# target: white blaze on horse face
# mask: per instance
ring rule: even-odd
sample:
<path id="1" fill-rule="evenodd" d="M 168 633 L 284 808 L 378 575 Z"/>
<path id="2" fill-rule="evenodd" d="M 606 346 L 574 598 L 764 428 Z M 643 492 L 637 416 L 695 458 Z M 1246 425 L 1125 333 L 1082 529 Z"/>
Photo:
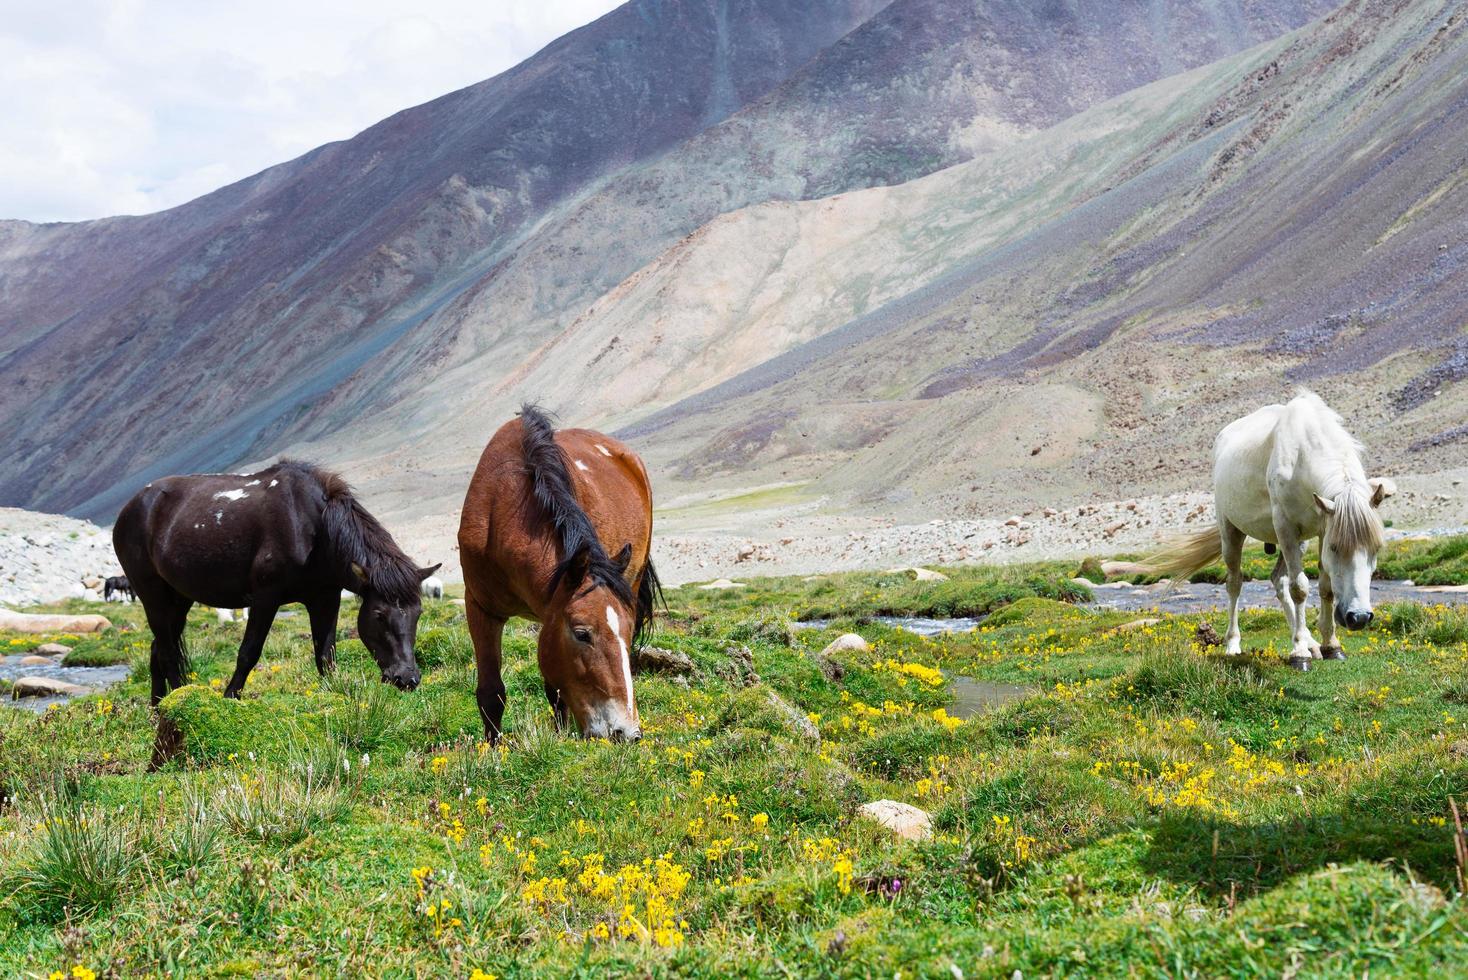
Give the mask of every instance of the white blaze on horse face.
<path id="1" fill-rule="evenodd" d="M 620 632 L 620 619 L 614 607 L 608 604 L 606 611 L 608 624 L 613 633 L 617 638 L 621 653 L 621 660 L 624 682 L 626 686 L 627 708 L 630 716 L 635 716 L 632 679 L 630 668 L 630 656 L 627 644 Z"/>
<path id="2" fill-rule="evenodd" d="M 249 495 L 243 489 L 234 489 L 236 490 L 222 491 L 214 494 L 214 499 L 227 499 L 233 501 L 237 501 Z"/>

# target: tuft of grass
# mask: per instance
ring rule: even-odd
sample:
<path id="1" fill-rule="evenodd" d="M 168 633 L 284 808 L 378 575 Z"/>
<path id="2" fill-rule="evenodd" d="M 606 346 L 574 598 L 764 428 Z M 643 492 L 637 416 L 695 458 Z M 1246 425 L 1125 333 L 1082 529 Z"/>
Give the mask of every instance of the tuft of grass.
<path id="1" fill-rule="evenodd" d="M 108 813 L 69 797 L 41 796 L 38 807 L 39 836 L 33 841 L 32 850 L 6 884 L 21 918 L 55 923 L 71 915 L 85 915 L 112 905 L 142 863 L 136 819 L 120 813 Z"/>

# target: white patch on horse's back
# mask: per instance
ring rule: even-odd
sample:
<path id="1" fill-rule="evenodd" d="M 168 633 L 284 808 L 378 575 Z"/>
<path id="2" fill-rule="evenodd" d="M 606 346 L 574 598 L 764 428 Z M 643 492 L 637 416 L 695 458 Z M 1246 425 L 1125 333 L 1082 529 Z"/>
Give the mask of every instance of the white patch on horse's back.
<path id="1" fill-rule="evenodd" d="M 578 459 L 574 461 L 575 465 L 579 470 L 589 472 L 589 467 L 582 461 Z"/>
<path id="2" fill-rule="evenodd" d="M 595 448 L 603 455 L 609 457 L 613 455 L 606 447 L 600 444 L 595 444 Z"/>
<path id="3" fill-rule="evenodd" d="M 247 492 L 242 489 L 231 490 L 218 492 L 213 495 L 214 499 L 227 499 L 233 501 L 237 501 L 248 496 Z"/>
<path id="4" fill-rule="evenodd" d="M 633 687 L 630 666 L 630 656 L 627 644 L 620 632 L 620 619 L 614 607 L 609 604 L 606 609 L 608 625 L 617 638 L 622 656 L 622 667 L 627 695 L 627 708 L 630 715 L 635 715 L 633 693 Z"/>

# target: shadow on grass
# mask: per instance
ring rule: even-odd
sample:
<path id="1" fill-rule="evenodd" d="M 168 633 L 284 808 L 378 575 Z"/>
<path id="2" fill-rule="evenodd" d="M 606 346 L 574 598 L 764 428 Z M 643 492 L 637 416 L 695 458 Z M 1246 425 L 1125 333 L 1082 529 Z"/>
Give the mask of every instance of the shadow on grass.
<path id="1" fill-rule="evenodd" d="M 1328 810 L 1291 819 L 1253 823 L 1216 819 L 1203 814 L 1168 814 L 1161 817 L 1142 865 L 1150 872 L 1180 884 L 1191 885 L 1216 898 L 1234 894 L 1240 898 L 1267 891 L 1301 873 L 1361 860 L 1392 863 L 1445 890 L 1454 887 L 1456 879 L 1452 824 L 1436 825 L 1431 819 L 1447 813 L 1447 796 L 1468 796 L 1468 764 L 1439 769 L 1420 759 L 1417 765 L 1374 780 L 1330 801 Z"/>

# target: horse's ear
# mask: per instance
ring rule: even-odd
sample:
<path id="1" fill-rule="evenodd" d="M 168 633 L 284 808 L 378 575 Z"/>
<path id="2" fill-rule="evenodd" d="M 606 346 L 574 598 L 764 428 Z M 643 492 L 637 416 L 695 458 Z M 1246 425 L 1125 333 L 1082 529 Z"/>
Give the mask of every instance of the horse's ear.
<path id="1" fill-rule="evenodd" d="M 584 581 L 589 569 L 591 554 L 591 547 L 589 543 L 583 545 L 565 562 L 562 583 L 574 590 Z"/>
<path id="2" fill-rule="evenodd" d="M 350 567 L 353 574 L 360 582 L 365 583 L 367 580 L 367 574 L 363 567 L 356 562 L 352 562 Z"/>
<path id="3" fill-rule="evenodd" d="M 1334 513 L 1335 509 L 1335 504 L 1331 501 L 1324 499 L 1317 493 L 1313 495 L 1316 507 L 1324 514 L 1328 515 Z"/>
<path id="4" fill-rule="evenodd" d="M 1393 480 L 1383 477 L 1368 480 L 1373 489 L 1371 500 L 1372 507 L 1378 507 L 1384 500 L 1397 492 L 1397 488 Z"/>
<path id="5" fill-rule="evenodd" d="M 613 560 L 616 567 L 619 573 L 624 573 L 629 565 L 632 554 L 632 549 L 630 544 L 624 544 L 624 546 Z"/>
<path id="6" fill-rule="evenodd" d="M 430 567 L 424 568 L 418 570 L 418 575 L 420 583 L 424 581 L 435 573 L 443 566 L 441 562 Z"/>

